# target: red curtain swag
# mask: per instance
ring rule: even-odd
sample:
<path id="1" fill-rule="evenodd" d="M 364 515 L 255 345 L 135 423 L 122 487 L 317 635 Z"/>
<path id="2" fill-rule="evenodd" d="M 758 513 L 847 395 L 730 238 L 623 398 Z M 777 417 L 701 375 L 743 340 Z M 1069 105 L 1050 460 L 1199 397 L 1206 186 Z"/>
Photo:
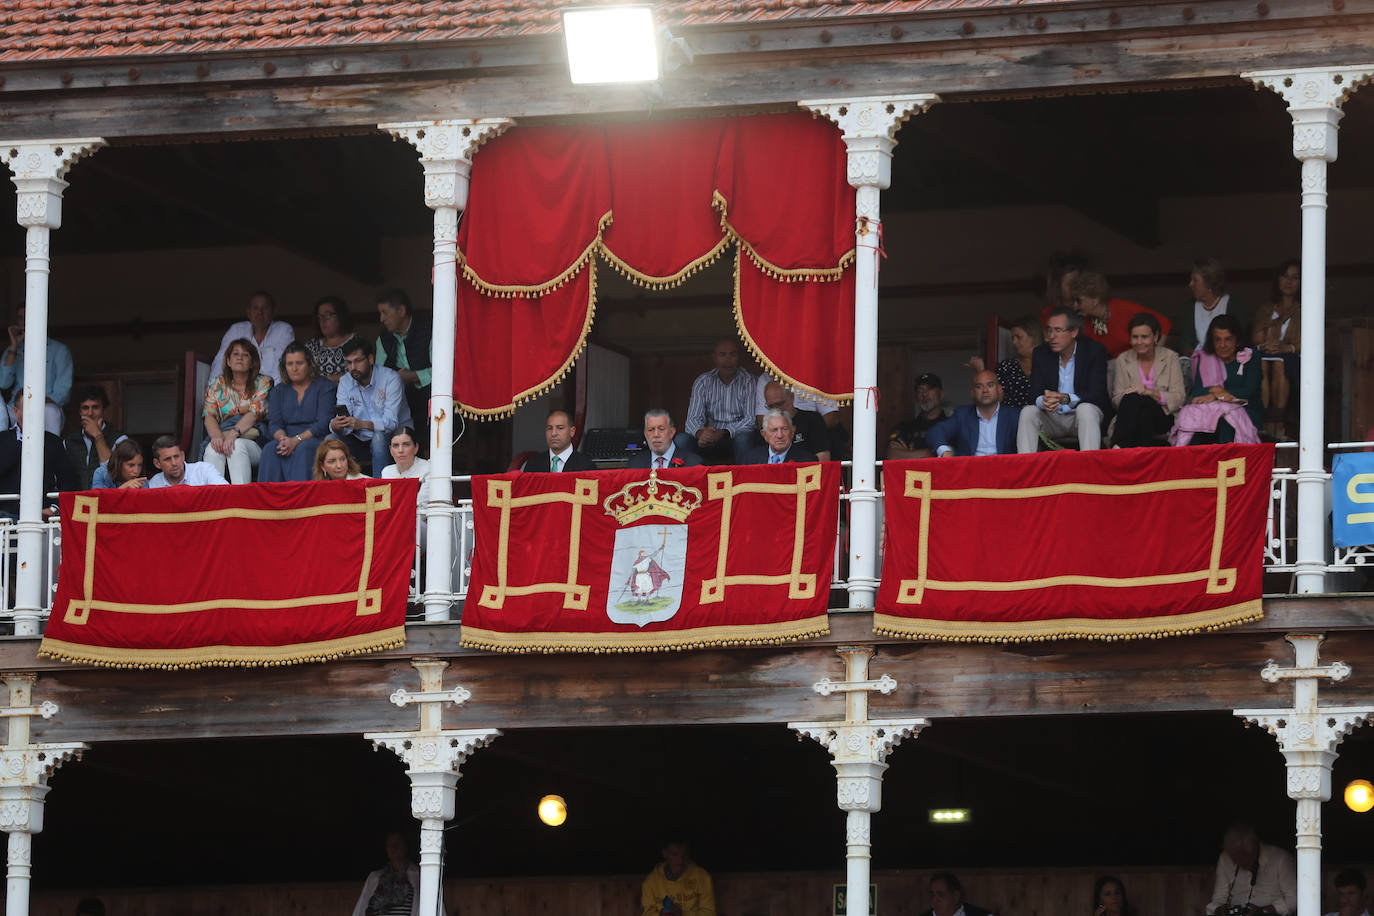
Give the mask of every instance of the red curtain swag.
<path id="1" fill-rule="evenodd" d="M 631 125 L 516 128 L 488 142 L 474 160 L 469 202 L 459 234 L 458 349 L 455 354 L 455 394 L 465 414 L 481 419 L 502 417 L 558 382 L 580 353 L 594 317 L 596 260 L 603 260 L 637 284 L 658 289 L 677 286 L 736 244 L 735 318 L 744 342 L 766 368 L 792 387 L 835 401 L 849 400 L 852 388 L 854 191 L 845 181 L 847 152 L 833 125 L 802 113 Z"/>

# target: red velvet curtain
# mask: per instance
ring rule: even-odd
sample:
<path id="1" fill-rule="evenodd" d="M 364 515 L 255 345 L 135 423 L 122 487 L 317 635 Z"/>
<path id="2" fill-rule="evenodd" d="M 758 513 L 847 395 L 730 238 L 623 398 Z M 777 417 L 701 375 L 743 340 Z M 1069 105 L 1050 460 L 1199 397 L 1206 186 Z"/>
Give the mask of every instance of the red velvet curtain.
<path id="1" fill-rule="evenodd" d="M 716 258 L 732 240 L 738 245 L 735 313 L 742 337 L 767 368 L 788 384 L 834 400 L 848 399 L 852 383 L 853 239 L 854 193 L 845 180 L 845 146 L 832 124 L 800 114 L 574 128 L 540 127 L 515 129 L 489 142 L 474 159 L 469 204 L 459 233 L 460 273 L 454 393 L 466 415 L 500 417 L 557 382 L 581 352 L 595 309 L 595 257 L 600 256 L 636 283 L 652 287 L 676 286 Z"/>

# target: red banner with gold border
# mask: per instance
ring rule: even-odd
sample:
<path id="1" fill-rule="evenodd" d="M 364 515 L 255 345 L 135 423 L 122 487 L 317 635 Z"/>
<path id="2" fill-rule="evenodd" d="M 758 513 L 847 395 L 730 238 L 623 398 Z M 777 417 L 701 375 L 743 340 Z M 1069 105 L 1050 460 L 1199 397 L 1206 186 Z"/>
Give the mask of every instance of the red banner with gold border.
<path id="1" fill-rule="evenodd" d="M 827 634 L 828 600 L 837 528 L 839 468 L 832 463 L 542 474 L 518 473 L 474 478 L 475 549 L 462 629 L 462 645 L 504 651 L 637 651 L 777 643 Z"/>
<path id="2" fill-rule="evenodd" d="M 350 481 L 108 490 L 61 494 L 62 554 L 57 593 L 39 656 L 108 666 L 175 668 L 215 665 L 274 665 L 323 660 L 404 645 L 405 612 L 415 548 L 417 480 L 359 480 Z"/>
<path id="3" fill-rule="evenodd" d="M 1077 637 L 1110 639 L 1183 634 L 1218 628 L 1261 618 L 1262 557 L 1274 450 L 1271 445 L 1228 445 L 894 461 L 884 463 L 885 551 L 874 628 L 879 634 L 924 639 L 1009 641 Z"/>

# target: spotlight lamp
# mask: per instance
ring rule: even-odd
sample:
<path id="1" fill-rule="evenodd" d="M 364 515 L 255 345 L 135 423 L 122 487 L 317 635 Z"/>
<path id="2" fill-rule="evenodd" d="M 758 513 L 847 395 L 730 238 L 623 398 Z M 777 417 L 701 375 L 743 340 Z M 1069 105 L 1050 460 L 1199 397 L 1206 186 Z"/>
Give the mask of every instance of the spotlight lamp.
<path id="1" fill-rule="evenodd" d="M 1344 791 L 1344 801 L 1348 808 L 1357 813 L 1364 813 L 1374 809 L 1374 787 L 1368 779 L 1357 779 L 1348 783 Z"/>
<path id="2" fill-rule="evenodd" d="M 661 72 L 658 50 L 658 35 L 651 6 L 644 4 L 626 4 L 617 6 L 569 8 L 563 11 L 563 27 L 571 81 L 575 84 L 600 84 L 657 81 Z"/>
<path id="3" fill-rule="evenodd" d="M 550 794 L 541 798 L 538 804 L 537 811 L 539 819 L 545 824 L 552 827 L 559 827 L 566 821 L 567 815 L 566 802 L 562 796 Z"/>

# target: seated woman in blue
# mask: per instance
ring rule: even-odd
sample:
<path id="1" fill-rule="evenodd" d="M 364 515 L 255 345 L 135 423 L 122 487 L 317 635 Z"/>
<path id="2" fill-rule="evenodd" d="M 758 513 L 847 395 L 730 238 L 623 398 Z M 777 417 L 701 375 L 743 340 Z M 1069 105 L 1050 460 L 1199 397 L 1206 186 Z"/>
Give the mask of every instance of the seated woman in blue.
<path id="1" fill-rule="evenodd" d="M 1196 433 L 1214 433 L 1216 443 L 1255 443 L 1259 441 L 1257 429 L 1264 419 L 1261 392 L 1263 375 L 1260 363 L 1250 348 L 1239 348 L 1241 333 L 1239 322 L 1228 313 L 1213 319 L 1208 328 L 1205 341 L 1193 361 L 1193 386 L 1191 401 L 1181 410 L 1169 440 L 1176 445 L 1188 444 Z"/>
<path id="2" fill-rule="evenodd" d="M 280 373 L 284 383 L 274 386 L 268 397 L 269 435 L 271 439 L 264 448 L 259 467 L 259 482 L 308 481 L 313 477 L 313 460 L 318 441 L 327 436 L 336 398 L 336 385 L 326 378 L 320 377 L 313 356 L 304 344 L 294 341 L 284 349 L 280 362 Z"/>
<path id="3" fill-rule="evenodd" d="M 112 488 L 143 488 L 148 478 L 144 474 L 144 459 L 140 445 L 131 439 L 125 438 L 115 446 L 107 463 L 97 467 L 93 475 L 92 489 Z"/>

